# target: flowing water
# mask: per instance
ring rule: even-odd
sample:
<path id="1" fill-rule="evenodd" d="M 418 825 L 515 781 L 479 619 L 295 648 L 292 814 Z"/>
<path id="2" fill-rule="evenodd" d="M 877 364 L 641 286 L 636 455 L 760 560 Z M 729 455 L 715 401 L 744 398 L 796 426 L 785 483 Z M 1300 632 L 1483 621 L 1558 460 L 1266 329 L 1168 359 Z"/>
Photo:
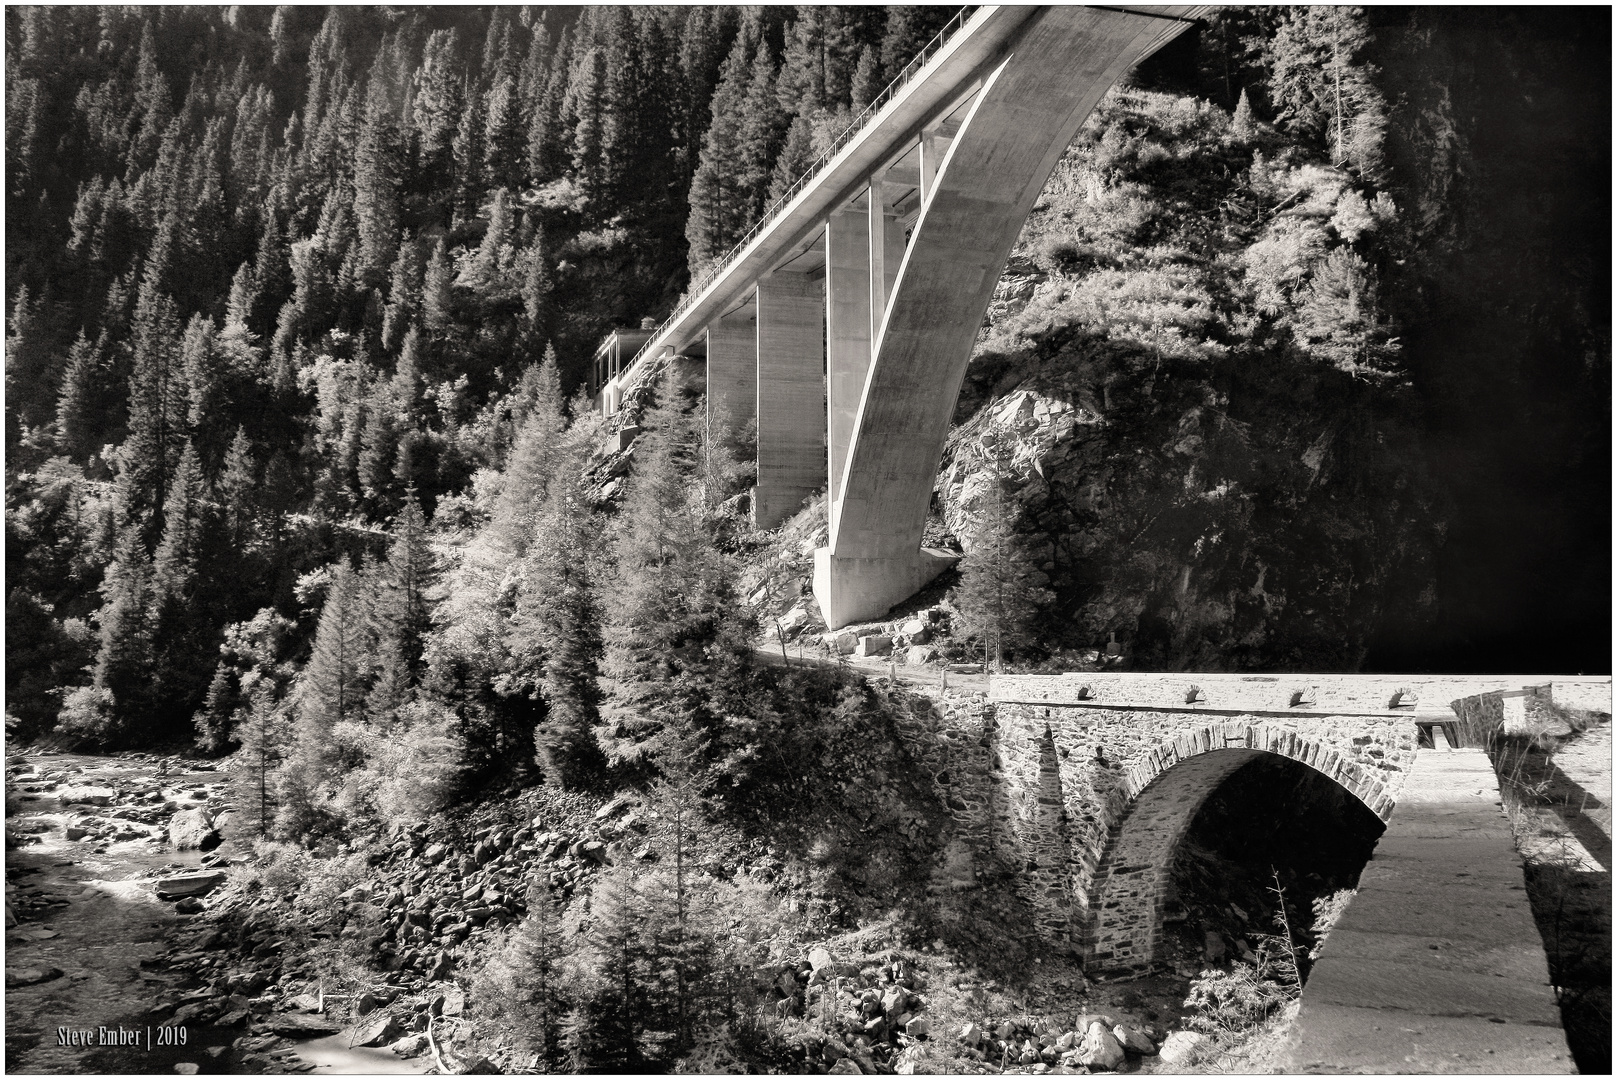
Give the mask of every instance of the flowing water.
<path id="1" fill-rule="evenodd" d="M 153 894 L 152 877 L 197 867 L 204 856 L 143 838 L 112 842 L 90 838 L 67 841 L 65 827 L 89 814 L 104 819 L 124 809 L 150 807 L 149 791 L 169 792 L 180 798 L 199 789 L 216 796 L 222 776 L 204 767 L 165 768 L 152 757 L 113 757 L 29 751 L 7 761 L 6 964 L 8 975 L 30 969 L 59 969 L 62 975 L 34 985 L 7 988 L 5 1064 L 7 1072 L 40 1073 L 99 1072 L 172 1072 L 175 1063 L 190 1060 L 209 1073 L 227 1067 L 225 1048 L 239 1032 L 198 1028 L 187 1032 L 187 1045 L 162 1047 L 149 1008 L 165 990 L 184 988 L 179 978 L 150 964 L 165 949 L 164 932 L 182 917 Z M 63 806 L 62 790 L 84 786 L 115 789 L 119 796 L 108 806 Z M 102 1029 L 123 1029 L 140 1046 L 103 1046 Z M 64 1030 L 90 1032 L 85 1046 L 64 1035 Z"/>

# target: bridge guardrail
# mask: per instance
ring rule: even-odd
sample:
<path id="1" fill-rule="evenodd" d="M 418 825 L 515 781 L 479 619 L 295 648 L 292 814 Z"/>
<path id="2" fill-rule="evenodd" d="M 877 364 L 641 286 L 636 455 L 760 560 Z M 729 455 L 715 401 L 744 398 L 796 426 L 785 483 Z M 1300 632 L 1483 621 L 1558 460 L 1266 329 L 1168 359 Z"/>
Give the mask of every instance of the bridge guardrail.
<path id="1" fill-rule="evenodd" d="M 665 331 L 696 303 L 705 289 L 739 258 L 740 254 L 831 161 L 839 152 L 861 132 L 880 111 L 964 25 L 980 5 L 968 5 L 961 8 L 941 30 L 910 60 L 896 77 L 865 107 L 820 156 L 816 158 L 782 195 L 769 206 L 741 239 L 705 269 L 700 278 L 692 283 L 682 300 L 654 332 L 623 370 L 634 370 Z"/>

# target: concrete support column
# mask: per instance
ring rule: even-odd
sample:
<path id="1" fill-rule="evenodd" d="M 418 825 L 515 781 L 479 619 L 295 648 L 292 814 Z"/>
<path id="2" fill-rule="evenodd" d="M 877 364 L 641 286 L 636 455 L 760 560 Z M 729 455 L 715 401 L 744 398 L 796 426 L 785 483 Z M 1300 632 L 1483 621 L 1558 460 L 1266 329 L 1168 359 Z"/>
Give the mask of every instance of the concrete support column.
<path id="1" fill-rule="evenodd" d="M 775 528 L 799 510 L 803 500 L 823 486 L 825 475 L 824 289 L 822 280 L 802 274 L 776 271 L 760 280 L 757 287 L 757 367 L 758 479 L 753 508 L 756 528 Z"/>
<path id="2" fill-rule="evenodd" d="M 905 242 L 902 226 L 888 196 L 888 187 L 884 173 L 873 178 L 869 190 L 869 274 L 871 298 L 870 312 L 872 348 L 880 339 L 880 330 L 904 254 Z"/>
<path id="3" fill-rule="evenodd" d="M 829 627 L 835 629 L 852 623 L 881 619 L 894 604 L 909 598 L 958 561 L 958 557 L 937 549 L 925 548 L 886 557 L 841 557 L 833 555 L 830 547 L 815 550 L 814 593 Z"/>
<path id="4" fill-rule="evenodd" d="M 826 273 L 828 460 L 829 497 L 834 504 L 839 495 L 843 472 L 870 363 L 872 335 L 868 204 L 855 203 L 831 214 L 826 231 Z"/>
<path id="5" fill-rule="evenodd" d="M 757 393 L 758 347 L 755 310 L 749 307 L 722 317 L 707 327 L 707 422 L 710 432 L 733 436 L 755 416 Z"/>
<path id="6" fill-rule="evenodd" d="M 943 157 L 951 140 L 936 127 L 922 131 L 919 141 L 918 154 L 919 176 L 921 192 L 921 204 L 924 209 L 935 188 L 936 176 Z"/>

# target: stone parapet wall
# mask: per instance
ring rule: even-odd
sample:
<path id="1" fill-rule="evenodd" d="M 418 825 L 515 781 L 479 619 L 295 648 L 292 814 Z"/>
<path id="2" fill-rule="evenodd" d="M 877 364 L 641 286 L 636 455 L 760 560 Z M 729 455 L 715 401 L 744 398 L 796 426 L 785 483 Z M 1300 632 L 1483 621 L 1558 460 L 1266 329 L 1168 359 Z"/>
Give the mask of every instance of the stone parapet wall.
<path id="1" fill-rule="evenodd" d="M 1420 713 L 1447 708 L 1455 700 L 1498 691 L 1516 691 L 1549 683 L 1552 700 L 1582 708 L 1596 708 L 1601 701 L 1609 712 L 1611 697 L 1611 677 L 1508 675 L 1499 676 L 1294 674 L 1258 675 L 1111 672 L 1034 676 L 999 676 L 992 679 L 989 694 L 991 701 L 1140 708 L 1193 709 L 1206 712 L 1306 712 L 1349 714 L 1390 712 Z M 1413 707 L 1390 708 L 1394 693 L 1411 689 L 1419 699 Z M 1200 689 L 1199 702 L 1186 703 L 1192 686 Z M 1307 700 L 1294 705 L 1293 698 L 1301 692 Z"/>

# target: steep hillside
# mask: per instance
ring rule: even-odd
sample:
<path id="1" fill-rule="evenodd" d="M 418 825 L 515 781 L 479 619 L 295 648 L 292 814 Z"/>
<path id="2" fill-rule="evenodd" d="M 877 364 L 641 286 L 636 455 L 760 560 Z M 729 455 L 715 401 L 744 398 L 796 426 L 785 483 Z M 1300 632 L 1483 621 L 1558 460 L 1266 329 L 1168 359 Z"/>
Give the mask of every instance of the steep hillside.
<path id="1" fill-rule="evenodd" d="M 1418 627 L 1433 618 L 1432 559 L 1441 541 L 1441 496 L 1422 464 L 1405 359 L 1381 307 L 1377 272 L 1398 250 L 1405 234 L 1396 203 L 1263 125 L 1183 95 L 1131 91 L 1112 94 L 1086 125 L 1044 191 L 1000 285 L 968 376 L 940 474 L 942 518 L 968 548 L 986 519 L 1014 521 L 1020 542 L 1050 580 L 1057 637 L 1045 646 L 1094 647 L 1115 633 L 1140 667 L 1284 670 L 1356 669 L 1387 613 Z"/>

